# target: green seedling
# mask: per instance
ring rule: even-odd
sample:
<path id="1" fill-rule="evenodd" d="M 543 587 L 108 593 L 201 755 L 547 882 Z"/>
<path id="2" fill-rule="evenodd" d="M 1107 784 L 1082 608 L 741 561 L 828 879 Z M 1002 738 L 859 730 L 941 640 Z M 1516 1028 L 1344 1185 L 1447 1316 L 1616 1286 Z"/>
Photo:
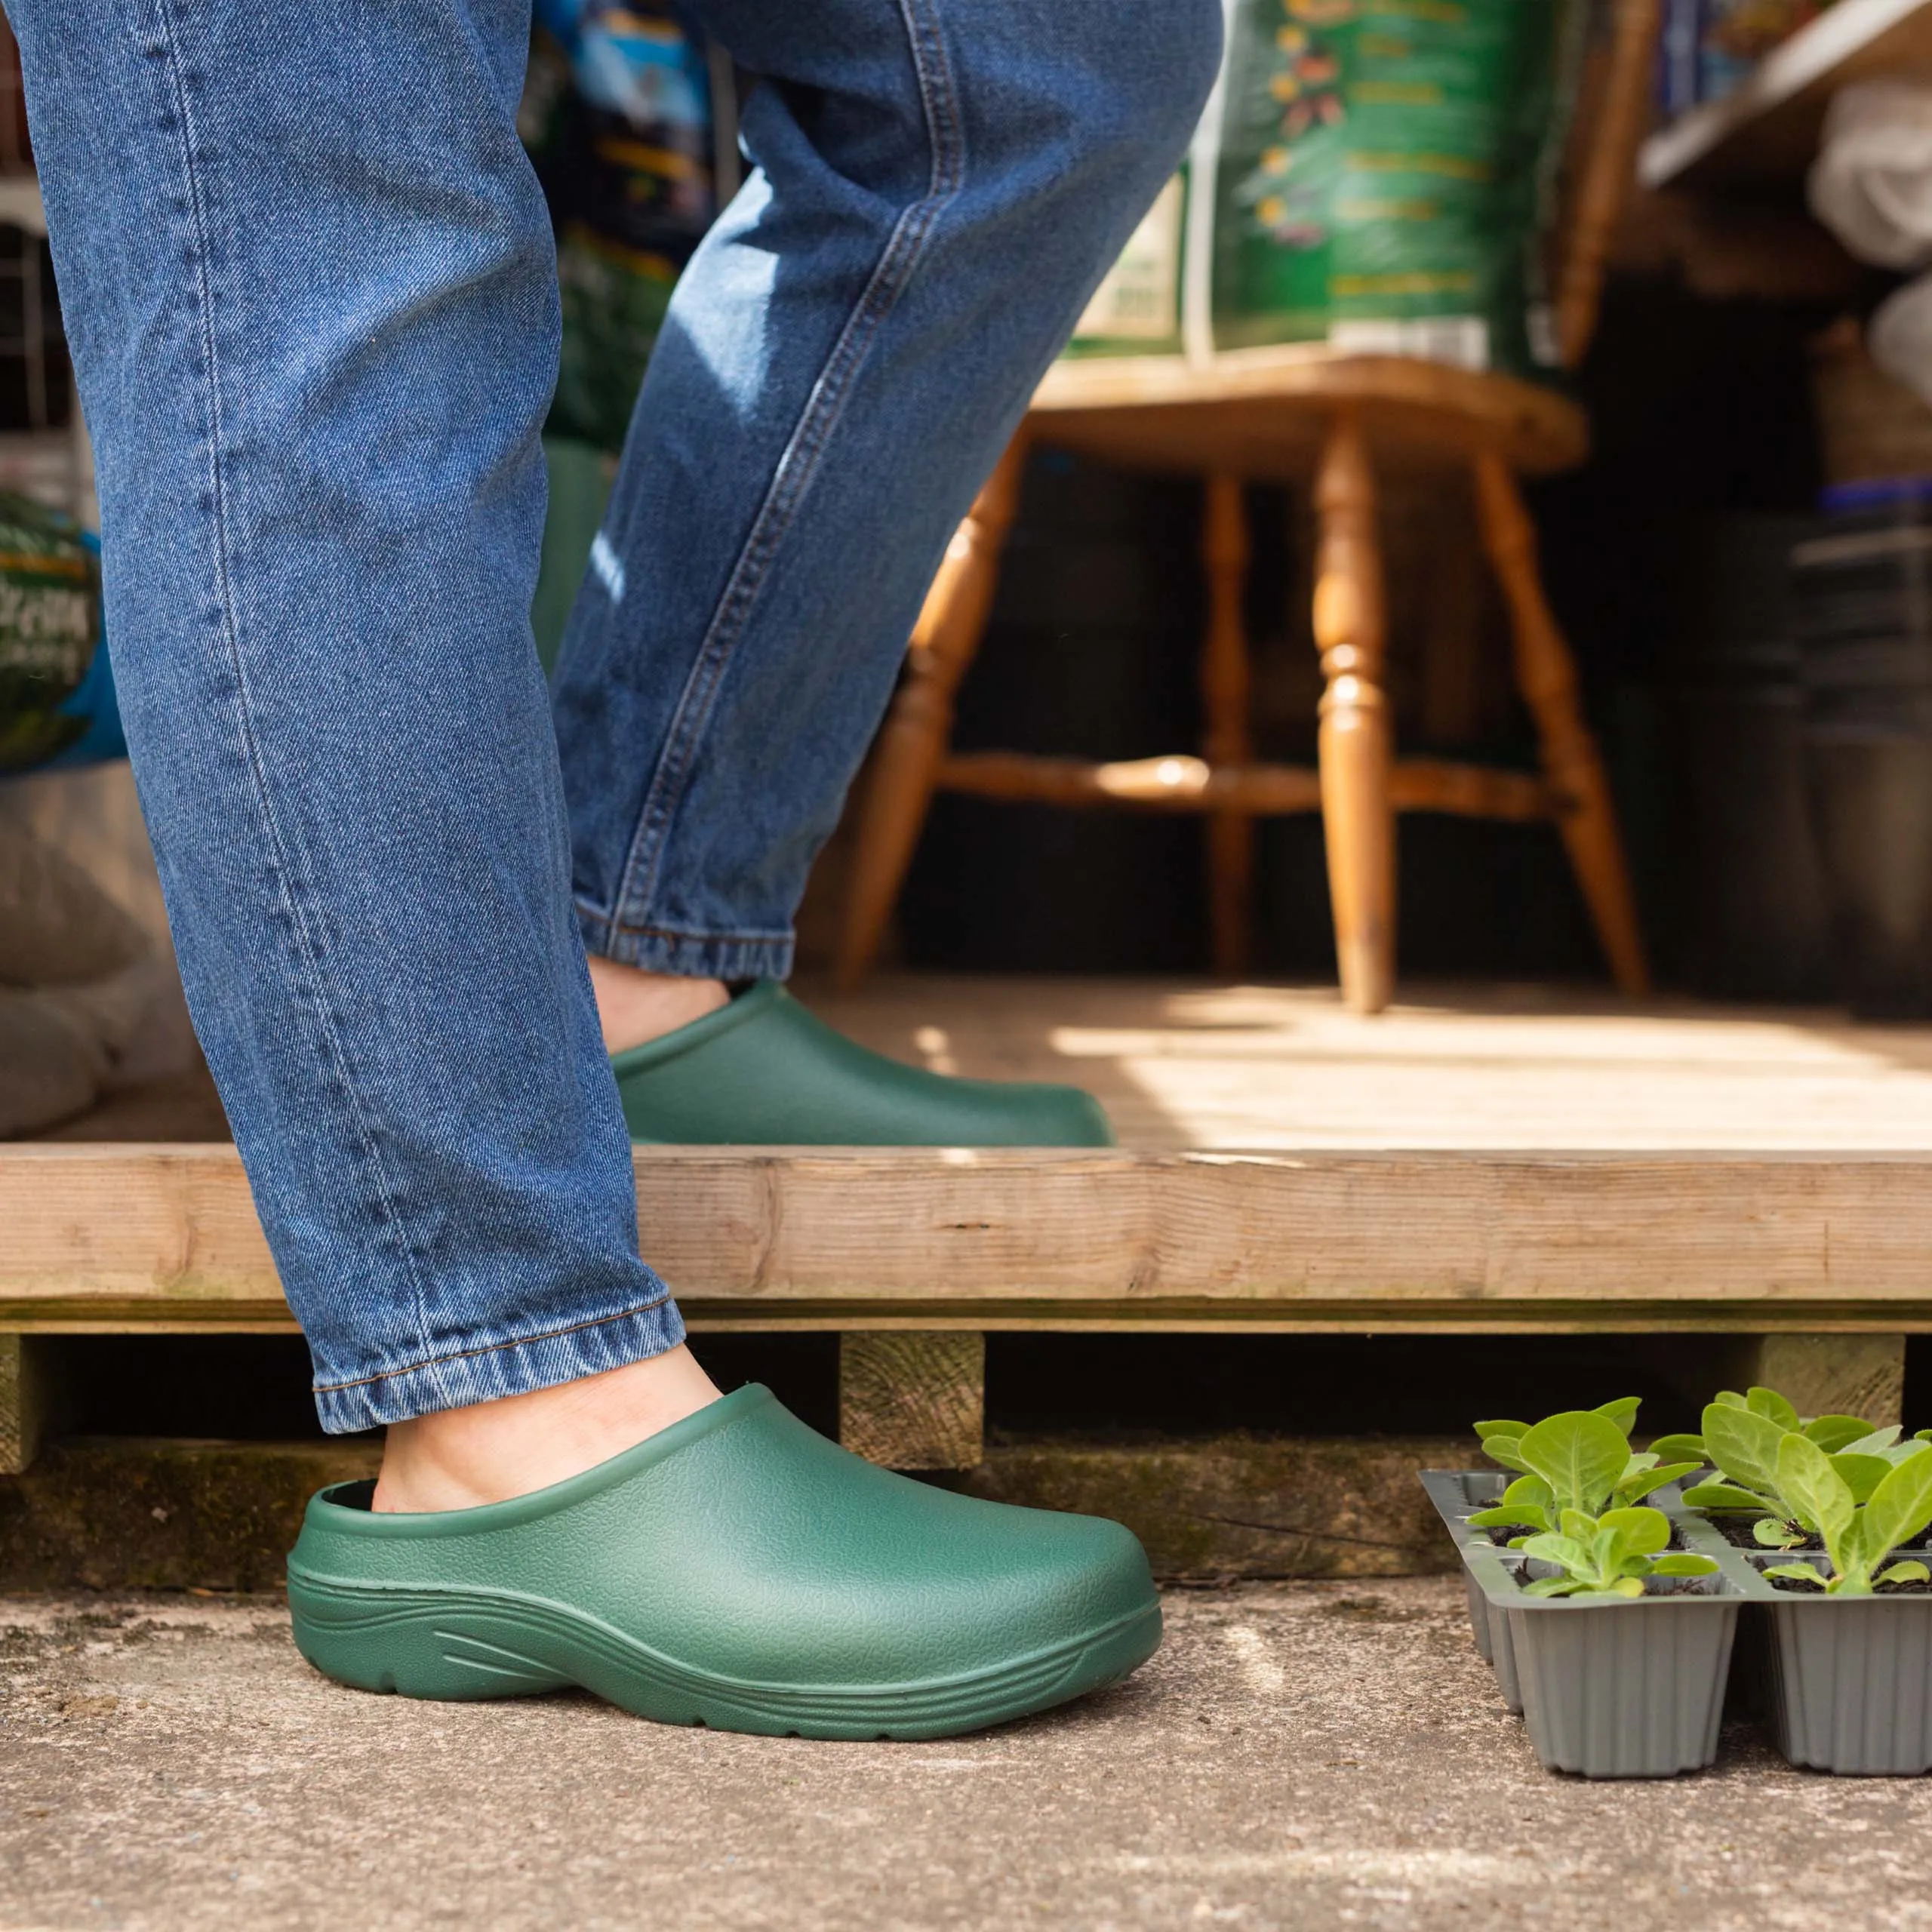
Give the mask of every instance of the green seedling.
<path id="1" fill-rule="evenodd" d="M 1866 1503 L 1894 1468 L 1925 1455 L 1929 1444 L 1921 1437 L 1902 1443 L 1897 1426 L 1875 1431 L 1859 1418 L 1831 1414 L 1801 1423 L 1789 1404 L 1770 1390 L 1754 1389 L 1746 1398 L 1726 1391 L 1703 1411 L 1703 1451 L 1719 1480 L 1697 1485 L 1684 1493 L 1687 1504 L 1709 1511 L 1752 1516 L 1754 1539 L 1765 1548 L 1790 1549 L 1823 1532 L 1823 1526 L 1806 1506 L 1804 1497 L 1784 1490 L 1779 1472 L 1783 1446 L 1790 1438 L 1801 1441 L 1827 1460 L 1857 1506 Z"/>
<path id="2" fill-rule="evenodd" d="M 1527 1533 L 1557 1534 L 1565 1512 L 1595 1518 L 1606 1510 L 1632 1509 L 1657 1489 L 1703 1466 L 1698 1461 L 1665 1462 L 1655 1450 L 1632 1454 L 1628 1440 L 1639 1404 L 1638 1398 L 1621 1398 L 1595 1410 L 1561 1412 L 1532 1426 L 1509 1420 L 1478 1423 L 1475 1430 L 1488 1457 L 1518 1473 L 1497 1505 L 1469 1517 L 1472 1527 L 1519 1529 Z M 1527 1547 L 1527 1536 L 1512 1539 L 1512 1547 Z"/>
<path id="3" fill-rule="evenodd" d="M 1829 1414 L 1804 1421 L 1789 1400 L 1772 1389 L 1755 1386 L 1745 1394 L 1723 1390 L 1714 1399 L 1713 1405 L 1743 1411 L 1777 1424 L 1783 1430 L 1798 1430 L 1830 1454 L 1841 1451 L 1872 1432 L 1872 1424 L 1858 1417 Z M 1704 1463 L 1716 1460 L 1703 1435 L 1680 1434 L 1658 1438 L 1651 1447 L 1669 1460 L 1689 1457 Z M 1921 1432 L 1921 1439 L 1932 1440 L 1932 1430 Z"/>
<path id="4" fill-rule="evenodd" d="M 1718 1568 L 1714 1559 L 1700 1555 L 1666 1552 L 1671 1530 L 1666 1516 L 1653 1507 L 1609 1509 L 1597 1517 L 1571 1509 L 1561 1512 L 1559 1530 L 1531 1536 L 1521 1545 L 1526 1555 L 1556 1566 L 1562 1574 L 1527 1583 L 1524 1593 L 1538 1597 L 1641 1598 L 1651 1577 L 1706 1575 Z"/>
<path id="5" fill-rule="evenodd" d="M 1878 1568 L 1897 1546 L 1932 1525 L 1932 1457 L 1916 1439 L 1901 1461 L 1883 1463 L 1884 1473 L 1862 1500 L 1844 1471 L 1844 1462 L 1883 1460 L 1830 1454 L 1800 1432 L 1787 1432 L 1779 1446 L 1775 1472 L 1779 1495 L 1794 1515 L 1814 1524 L 1823 1538 L 1833 1570 L 1829 1578 L 1811 1563 L 1783 1563 L 1767 1569 L 1767 1576 L 1813 1583 L 1834 1595 L 1869 1596 L 1877 1584 L 1932 1582 L 1932 1572 L 1924 1562 L 1913 1558 Z"/>

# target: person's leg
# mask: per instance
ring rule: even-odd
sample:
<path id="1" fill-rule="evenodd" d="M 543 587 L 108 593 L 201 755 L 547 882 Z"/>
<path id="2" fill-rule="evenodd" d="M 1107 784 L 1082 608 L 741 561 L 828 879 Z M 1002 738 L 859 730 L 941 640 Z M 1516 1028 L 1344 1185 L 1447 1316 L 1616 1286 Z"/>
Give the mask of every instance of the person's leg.
<path id="1" fill-rule="evenodd" d="M 1159 1641 L 1160 1611 L 1138 1543 L 1115 1524 L 956 1497 L 875 1469 L 812 1434 L 755 1387 L 720 1398 L 681 1352 L 669 1295 L 637 1257 L 629 1151 L 568 907 L 561 795 L 528 622 L 542 501 L 534 436 L 552 380 L 555 321 L 547 226 L 512 131 L 527 12 L 491 0 L 211 3 L 211 0 L 14 0 L 63 289 L 100 458 L 110 611 L 130 730 L 192 998 L 291 1297 L 311 1339 L 327 1424 L 395 1423 L 403 1514 L 349 1484 L 313 1500 L 288 1566 L 292 1629 L 302 1654 L 347 1684 L 437 1697 L 496 1697 L 580 1684 L 646 1715 L 811 1736 L 941 1735 L 1054 1704 L 1131 1670 Z"/>
<path id="2" fill-rule="evenodd" d="M 544 502 L 537 434 L 554 380 L 558 323 L 551 230 L 513 119 L 527 48 L 528 0 L 303 0 L 238 8 L 195 0 L 11 0 L 66 321 L 99 464 L 108 617 L 122 704 L 195 1020 L 227 1107 L 288 1295 L 310 1342 L 324 1426 L 355 1429 L 558 1386 L 651 1358 L 658 1373 L 626 1371 L 632 1411 L 669 1420 L 700 1399 L 668 1291 L 639 1258 L 630 1156 L 569 904 L 568 836 L 549 712 L 528 621 Z"/>
<path id="3" fill-rule="evenodd" d="M 700 1017 L 724 1001 L 724 982 L 783 978 L 791 966 L 792 912 L 892 688 L 913 619 L 944 546 L 1097 281 L 1180 158 L 1213 75 L 1220 28 L 1217 0 L 837 0 L 795 8 L 758 0 L 700 0 L 694 9 L 737 57 L 764 78 L 746 103 L 742 131 L 753 171 L 681 280 L 641 391 L 610 509 L 567 634 L 554 689 L 574 835 L 575 890 L 610 1044 L 618 1051 Z"/>

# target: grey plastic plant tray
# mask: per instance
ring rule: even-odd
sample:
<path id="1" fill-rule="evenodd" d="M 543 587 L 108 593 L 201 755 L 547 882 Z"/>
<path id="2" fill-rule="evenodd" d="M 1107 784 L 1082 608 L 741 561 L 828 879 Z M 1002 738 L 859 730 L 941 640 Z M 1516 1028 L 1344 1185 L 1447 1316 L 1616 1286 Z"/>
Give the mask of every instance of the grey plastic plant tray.
<path id="1" fill-rule="evenodd" d="M 1600 1778 L 1671 1776 L 1707 1766 L 1715 1757 L 1739 1608 L 1761 1580 L 1723 1568 L 1707 1578 L 1678 1580 L 1641 1600 L 1580 1601 L 1526 1597 L 1521 1583 L 1548 1569 L 1495 1545 L 1466 1519 L 1500 1495 L 1500 1481 L 1486 1472 L 1425 1472 L 1423 1482 L 1459 1547 L 1472 1588 L 1472 1627 L 1495 1667 L 1506 1703 L 1523 1714 L 1534 1746 L 1546 1767 Z M 1723 1540 L 1700 1523 L 1696 1538 L 1672 1491 L 1656 1499 L 1682 1527 L 1689 1547 Z"/>
<path id="2" fill-rule="evenodd" d="M 1780 1590 L 1760 1576 L 1760 1584 L 1770 1599 L 1770 1640 L 1766 1645 L 1772 1721 L 1779 1749 L 1790 1762 L 1844 1775 L 1917 1775 L 1932 1770 L 1932 1593 L 1835 1598 Z M 1758 1572 L 1785 1557 L 1749 1552 L 1746 1561 Z M 1809 1555 L 1804 1558 L 1829 1574 L 1829 1560 Z"/>
<path id="3" fill-rule="evenodd" d="M 1457 1472 L 1423 1472 L 1423 1485 L 1460 1551 L 1497 1549 L 1487 1532 L 1469 1527 L 1466 1517 L 1498 1503 L 1509 1478 L 1504 1474 L 1485 1471 Z M 1494 1669 L 1506 1707 L 1514 1714 L 1521 1714 L 1522 1706 L 1509 1626 L 1503 1607 L 1491 1602 L 1475 1572 L 1466 1561 L 1465 1576 L 1468 1614 L 1474 1641 L 1480 1654 Z"/>
<path id="4" fill-rule="evenodd" d="M 1754 1550 L 1733 1544 L 1703 1512 L 1687 1509 L 1674 1484 L 1649 1499 L 1673 1521 L 1684 1547 L 1712 1557 L 1720 1567 L 1702 1598 L 1734 1610 L 1742 1602 L 1767 1621 L 1767 1672 L 1772 1725 L 1780 1751 L 1792 1763 L 1844 1775 L 1915 1775 L 1932 1771 L 1932 1592 L 1842 1600 L 1782 1589 L 1763 1574 L 1779 1562 L 1804 1560 L 1829 1574 L 1830 1562 L 1820 1552 Z M 1598 1614 L 1678 1612 L 1687 1607 L 1685 1595 L 1650 1598 L 1629 1604 L 1549 1604 L 1521 1597 L 1518 1577 L 1540 1570 L 1468 1525 L 1466 1517 L 1499 1500 L 1508 1477 L 1492 1471 L 1424 1472 L 1423 1483 L 1463 1556 L 1472 1629 L 1510 1708 L 1526 1715 L 1544 1761 L 1573 1768 L 1545 1748 L 1530 1707 L 1541 1699 L 1548 1730 L 1548 1675 L 1542 1651 L 1534 1666 L 1522 1650 L 1526 1620 L 1552 1607 Z M 1608 1674 L 1617 1667 L 1601 1657 L 1576 1667 Z M 1900 1553 L 1927 1553 L 1917 1540 Z"/>
<path id="5" fill-rule="evenodd" d="M 1494 1547 L 1487 1531 L 1471 1528 L 1466 1518 L 1499 1502 L 1509 1479 L 1503 1473 L 1484 1471 L 1455 1472 L 1426 1471 L 1421 1476 L 1426 1490 L 1459 1548 Z M 1486 1661 L 1494 1662 L 1486 1600 L 1472 1574 L 1467 1577 L 1469 1615 L 1475 1644 Z"/>

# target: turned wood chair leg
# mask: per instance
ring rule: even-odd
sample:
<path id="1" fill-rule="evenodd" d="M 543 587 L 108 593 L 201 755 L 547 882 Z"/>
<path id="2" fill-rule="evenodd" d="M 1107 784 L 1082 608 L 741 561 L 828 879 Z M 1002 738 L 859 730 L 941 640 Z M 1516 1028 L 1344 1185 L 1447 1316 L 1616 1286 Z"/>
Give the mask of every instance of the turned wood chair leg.
<path id="1" fill-rule="evenodd" d="M 999 555 L 1015 511 L 1025 455 L 1024 431 L 1014 438 L 952 540 L 923 608 L 909 645 L 908 672 L 891 707 L 874 753 L 871 776 L 863 803 L 835 971 L 837 985 L 848 990 L 862 980 L 873 964 L 930 804 L 950 737 L 955 694 L 980 645 L 996 588 Z"/>
<path id="2" fill-rule="evenodd" d="M 1319 530 L 1312 624 L 1327 681 L 1320 709 L 1319 763 L 1325 841 L 1342 989 L 1348 1005 L 1362 1014 L 1382 1011 L 1392 997 L 1394 974 L 1395 878 L 1395 822 L 1391 785 L 1393 728 L 1383 682 L 1386 629 L 1381 563 L 1375 521 L 1374 486 L 1366 439 L 1356 417 L 1346 411 L 1334 418 L 1321 459 L 1315 494 Z"/>
<path id="3" fill-rule="evenodd" d="M 1200 675 L 1204 716 L 1204 756 L 1211 768 L 1246 766 L 1251 760 L 1250 660 L 1244 608 L 1251 546 L 1241 481 L 1235 476 L 1217 472 L 1207 481 L 1202 542 L 1210 608 Z M 1226 808 L 1210 813 L 1207 827 L 1212 958 L 1217 974 L 1232 978 L 1246 972 L 1250 958 L 1254 837 L 1251 814 Z"/>
<path id="4" fill-rule="evenodd" d="M 1500 457 L 1487 452 L 1475 459 L 1475 481 L 1484 542 L 1509 605 L 1514 640 L 1517 680 L 1534 720 L 1546 776 L 1556 798 L 1558 826 L 1615 981 L 1626 994 L 1640 995 L 1650 988 L 1649 973 L 1608 780 L 1595 740 L 1583 716 L 1574 657 L 1549 609 L 1540 577 L 1535 530 L 1511 472 Z"/>

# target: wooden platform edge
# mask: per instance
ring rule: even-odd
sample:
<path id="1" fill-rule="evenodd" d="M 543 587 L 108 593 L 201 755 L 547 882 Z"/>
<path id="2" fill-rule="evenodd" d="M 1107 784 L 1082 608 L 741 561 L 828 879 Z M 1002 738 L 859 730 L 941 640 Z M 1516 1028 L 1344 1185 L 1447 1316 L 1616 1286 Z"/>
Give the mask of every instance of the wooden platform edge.
<path id="1" fill-rule="evenodd" d="M 1797 1331 L 1932 1331 L 1932 1154 L 1189 1153 L 1075 1150 L 640 1149 L 636 1161 L 642 1247 L 700 1324 L 721 1327 L 1268 1327 L 1347 1332 L 1703 1328 Z M 290 1320 L 238 1161 L 232 1146 L 18 1143 L 0 1148 L 0 1331 L 269 1328 Z"/>

